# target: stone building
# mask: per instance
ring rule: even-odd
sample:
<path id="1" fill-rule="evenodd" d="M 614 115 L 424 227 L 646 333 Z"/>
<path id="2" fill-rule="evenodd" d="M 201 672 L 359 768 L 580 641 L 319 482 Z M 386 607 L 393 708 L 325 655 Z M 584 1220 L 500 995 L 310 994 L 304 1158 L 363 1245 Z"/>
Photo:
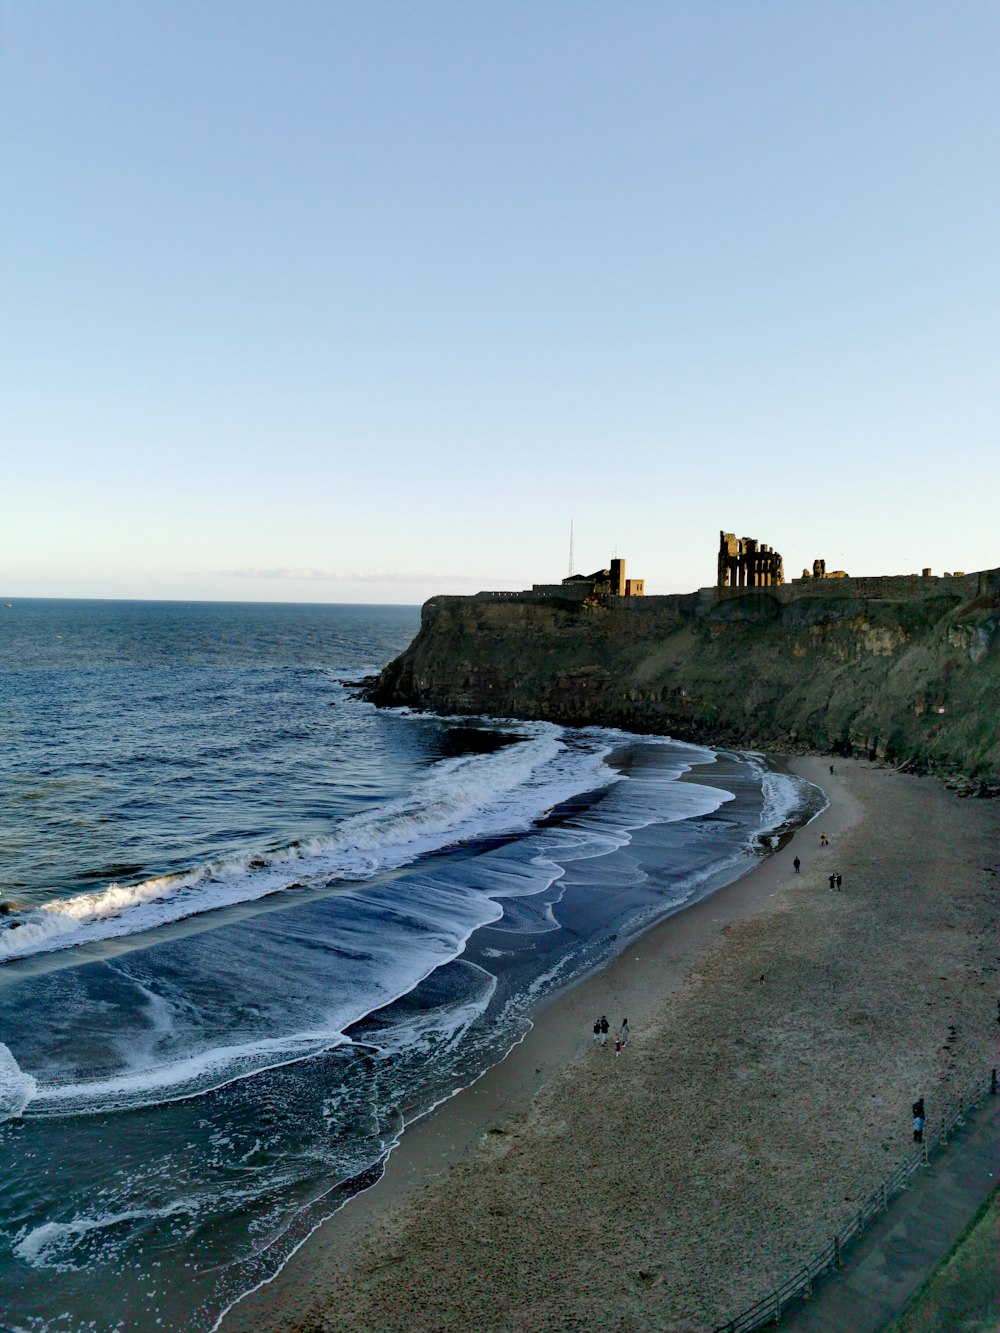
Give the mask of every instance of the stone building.
<path id="1" fill-rule="evenodd" d="M 586 595 L 601 596 L 645 596 L 644 579 L 626 578 L 626 560 L 617 557 L 611 560 L 610 568 L 596 571 L 588 575 L 572 575 L 562 580 L 562 588 L 571 589 L 575 592 L 585 591 Z"/>
<path id="2" fill-rule="evenodd" d="M 734 534 L 721 531 L 718 561 L 717 587 L 720 592 L 734 588 L 778 586 L 784 583 L 783 563 L 781 555 L 769 546 L 747 537 L 737 539 Z"/>
<path id="3" fill-rule="evenodd" d="M 820 579 L 833 579 L 849 577 L 844 570 L 828 571 L 826 569 L 825 559 L 814 559 L 811 574 L 808 569 L 803 569 L 802 574 L 803 579 L 813 578 Z"/>

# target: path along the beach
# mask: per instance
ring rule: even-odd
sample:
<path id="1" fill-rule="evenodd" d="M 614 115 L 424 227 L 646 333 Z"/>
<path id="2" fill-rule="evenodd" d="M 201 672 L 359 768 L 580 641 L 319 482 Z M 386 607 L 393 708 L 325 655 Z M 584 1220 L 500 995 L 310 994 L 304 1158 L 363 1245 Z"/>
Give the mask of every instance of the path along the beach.
<path id="1" fill-rule="evenodd" d="M 877 1333 L 902 1313 L 913 1297 L 939 1265 L 997 1184 L 1000 1167 L 1000 1098 L 987 1096 L 977 1110 L 967 1113 L 964 1124 L 954 1132 L 947 1147 L 940 1150 L 869 1229 L 864 1239 L 845 1255 L 843 1269 L 818 1283 L 811 1299 L 782 1313 L 781 1327 L 793 1333 Z"/>

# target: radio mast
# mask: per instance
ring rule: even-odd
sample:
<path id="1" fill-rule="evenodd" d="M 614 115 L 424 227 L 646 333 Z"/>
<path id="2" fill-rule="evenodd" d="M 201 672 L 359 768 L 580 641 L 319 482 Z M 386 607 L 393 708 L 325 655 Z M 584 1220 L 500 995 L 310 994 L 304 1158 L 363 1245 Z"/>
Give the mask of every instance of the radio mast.
<path id="1" fill-rule="evenodd" d="M 572 577 L 575 571 L 574 568 L 575 561 L 574 552 L 574 532 L 573 519 L 571 518 L 569 542 L 569 556 L 567 577 Z"/>

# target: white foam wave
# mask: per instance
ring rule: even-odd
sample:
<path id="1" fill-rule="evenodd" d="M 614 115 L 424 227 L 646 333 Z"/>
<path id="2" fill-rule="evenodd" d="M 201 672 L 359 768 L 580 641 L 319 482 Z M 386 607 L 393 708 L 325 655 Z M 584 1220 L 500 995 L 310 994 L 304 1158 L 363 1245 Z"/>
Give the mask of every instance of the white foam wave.
<path id="1" fill-rule="evenodd" d="M 66 1084 L 45 1085 L 38 1089 L 33 1109 L 41 1113 L 99 1107 L 103 1111 L 144 1103 L 149 1104 L 201 1094 L 238 1079 L 302 1060 L 345 1042 L 341 1034 L 327 1031 L 293 1033 L 284 1037 L 216 1047 L 153 1068 L 122 1072 L 110 1078 Z"/>
<path id="2" fill-rule="evenodd" d="M 260 1033 L 242 1040 L 192 1049 L 182 1044 L 174 1058 L 166 1058 L 158 1041 L 147 1042 L 148 1027 L 138 1039 L 130 1039 L 127 1063 L 108 1075 L 40 1083 L 30 1113 L 36 1117 L 92 1114 L 195 1098 L 263 1072 L 318 1057 L 352 1041 L 344 1031 L 373 1011 L 385 1008 L 409 992 L 444 963 L 460 955 L 475 928 L 502 917 L 502 908 L 490 898 L 463 885 L 457 898 L 453 885 L 438 886 L 432 877 L 413 876 L 405 911 L 405 948 L 394 924 L 398 908 L 391 882 L 345 892 L 342 900 L 355 899 L 353 927 L 367 940 L 365 966 L 354 974 L 354 981 L 334 999 L 323 986 L 324 1000 L 311 1026 L 268 1037 Z M 134 984 L 148 1002 L 145 1010 L 155 1034 L 169 1038 L 174 1034 L 168 1004 L 140 983 Z M 297 993 L 304 1006 L 315 1002 L 315 991 L 308 984 Z"/>
<path id="3" fill-rule="evenodd" d="M 22 1071 L 14 1056 L 7 1046 L 0 1042 L 0 1123 L 7 1120 L 20 1117 L 28 1104 L 35 1096 L 37 1089 L 36 1078 Z"/>
<path id="4" fill-rule="evenodd" d="M 560 801 L 618 780 L 603 762 L 614 741 L 596 735 L 581 746 L 567 747 L 561 728 L 544 722 L 517 726 L 521 741 L 491 753 L 462 756 L 437 763 L 410 794 L 344 820 L 335 832 L 265 856 L 251 851 L 177 875 L 152 878 L 135 885 L 112 884 L 100 890 L 50 902 L 22 917 L 17 929 L 0 930 L 0 961 L 70 947 L 84 942 L 132 934 L 216 908 L 254 900 L 295 887 L 334 880 L 362 880 L 459 841 L 523 829 Z"/>
<path id="5" fill-rule="evenodd" d="M 149 1220 L 193 1211 L 196 1205 L 186 1200 L 179 1200 L 160 1209 L 131 1210 L 94 1217 L 81 1216 L 68 1223 L 49 1222 L 21 1233 L 11 1248 L 16 1256 L 36 1269 L 45 1269 L 63 1272 L 72 1271 L 84 1265 L 86 1261 L 74 1258 L 73 1250 L 91 1232 L 104 1230 L 129 1222 Z"/>
<path id="6" fill-rule="evenodd" d="M 496 977 L 473 964 L 466 964 L 467 974 L 479 973 L 480 983 L 475 992 L 452 1004 L 443 1004 L 420 1015 L 401 1016 L 391 1027 L 381 1027 L 377 1032 L 374 1043 L 382 1054 L 395 1055 L 417 1051 L 427 1054 L 453 1050 L 460 1046 L 465 1033 L 485 1012 L 497 988 Z"/>
<path id="7" fill-rule="evenodd" d="M 797 775 L 778 772 L 768 767 L 755 754 L 747 754 L 747 758 L 759 774 L 762 788 L 763 802 L 760 818 L 759 831 L 763 833 L 780 830 L 799 818 L 804 810 L 809 812 L 810 820 L 827 808 L 829 801 L 820 788 Z"/>

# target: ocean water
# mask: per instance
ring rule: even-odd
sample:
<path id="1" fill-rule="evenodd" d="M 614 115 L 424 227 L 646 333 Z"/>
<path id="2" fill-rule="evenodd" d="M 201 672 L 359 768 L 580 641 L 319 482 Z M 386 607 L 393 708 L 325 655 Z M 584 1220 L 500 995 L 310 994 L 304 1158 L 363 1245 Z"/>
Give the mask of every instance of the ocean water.
<path id="1" fill-rule="evenodd" d="M 495 1062 L 526 1032 L 534 1005 L 610 957 L 640 929 L 749 870 L 781 830 L 822 808 L 819 791 L 771 768 L 763 758 L 609 731 L 480 718 L 452 719 L 375 709 L 353 697 L 352 683 L 391 659 L 416 633 L 418 608 L 30 601 L 0 609 L 0 906 L 0 1329 L 210 1330 L 236 1298 L 273 1274 L 316 1225 L 377 1175 L 405 1126 Z M 641 828 L 656 865 L 633 854 L 633 835 Z"/>

